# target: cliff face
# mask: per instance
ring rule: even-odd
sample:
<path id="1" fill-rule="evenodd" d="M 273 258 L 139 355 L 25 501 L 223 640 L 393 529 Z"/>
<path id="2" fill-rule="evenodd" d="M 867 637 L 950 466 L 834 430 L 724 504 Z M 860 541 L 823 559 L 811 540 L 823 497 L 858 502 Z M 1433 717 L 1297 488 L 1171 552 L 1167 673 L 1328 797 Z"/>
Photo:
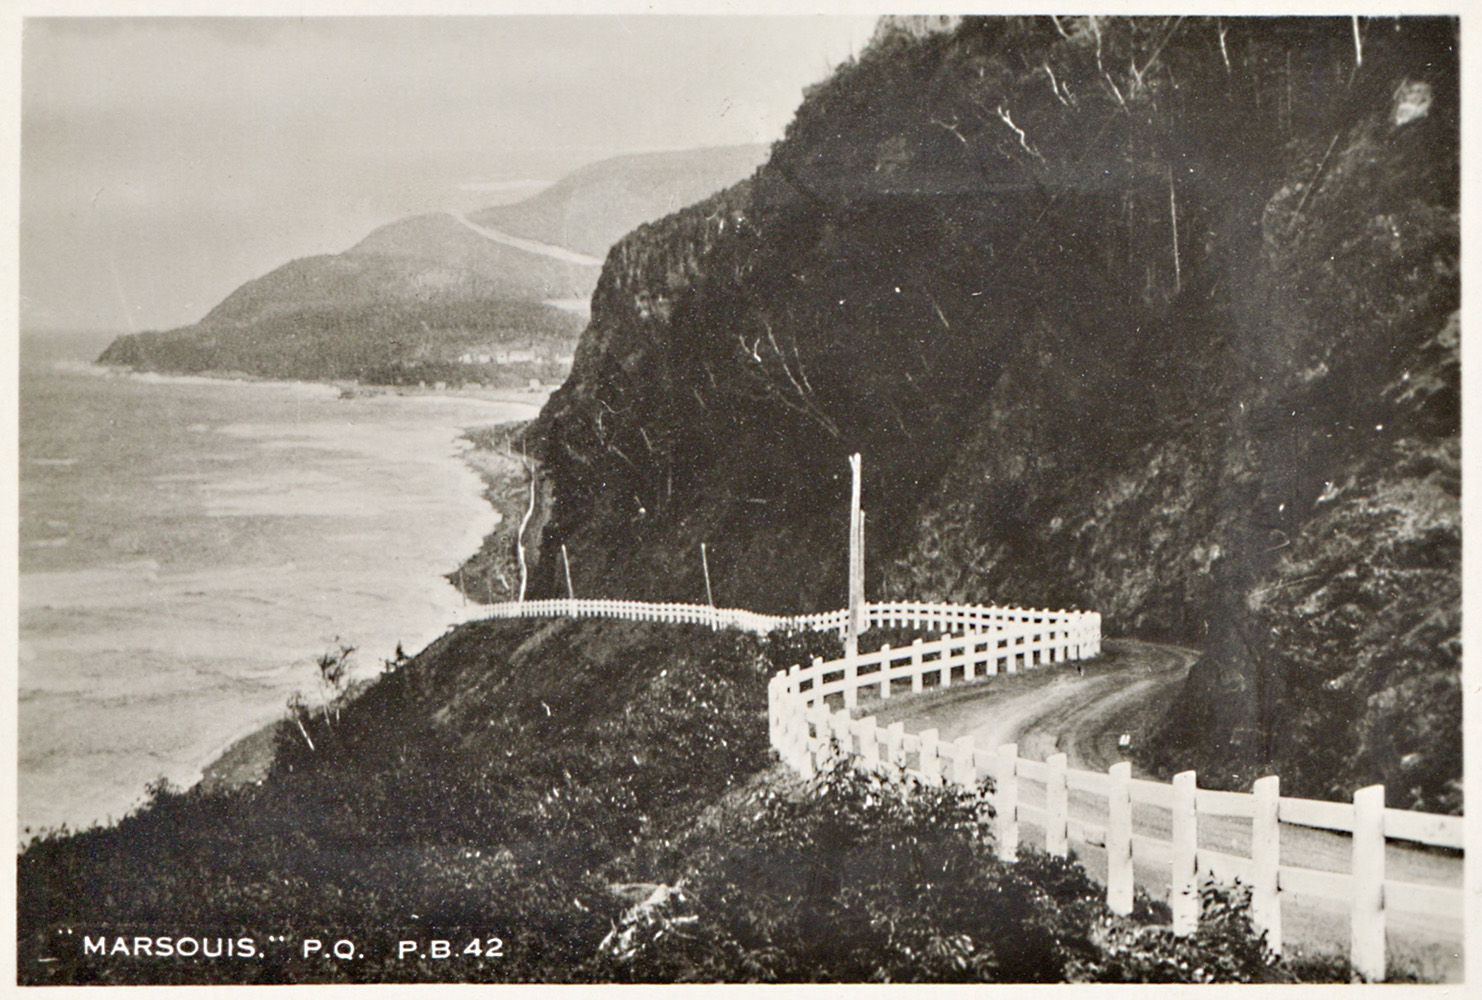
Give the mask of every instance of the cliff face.
<path id="1" fill-rule="evenodd" d="M 1275 768 L 1292 794 L 1348 794 L 1358 783 L 1385 781 L 1394 804 L 1459 808 L 1459 662 L 1458 99 L 1454 20 L 1350 19 L 1043 19 L 968 19 L 945 32 L 884 28 L 866 54 L 811 91 L 785 138 L 753 180 L 633 233 L 610 252 L 571 376 L 540 417 L 546 474 L 555 502 L 544 547 L 567 544 L 578 593 L 695 600 L 704 598 L 698 543 L 707 542 L 716 602 L 778 612 L 839 607 L 845 599 L 846 454 L 864 453 L 869 594 L 1100 609 L 1110 632 L 1177 639 L 1205 650 L 1154 755 L 1165 766 L 1198 765 L 1203 780 L 1235 782 Z M 536 577 L 547 593 L 565 588 L 548 557 Z"/>

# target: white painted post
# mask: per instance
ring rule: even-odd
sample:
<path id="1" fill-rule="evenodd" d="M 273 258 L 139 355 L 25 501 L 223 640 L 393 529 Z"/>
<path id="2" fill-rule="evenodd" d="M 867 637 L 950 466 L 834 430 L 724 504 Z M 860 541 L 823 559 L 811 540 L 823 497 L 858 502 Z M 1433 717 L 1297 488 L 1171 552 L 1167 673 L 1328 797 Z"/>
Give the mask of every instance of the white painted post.
<path id="1" fill-rule="evenodd" d="M 846 656 L 843 672 L 843 702 L 846 710 L 855 708 L 858 703 L 858 695 L 856 685 L 858 673 L 858 664 L 855 656 Z"/>
<path id="2" fill-rule="evenodd" d="M 887 643 L 881 646 L 882 661 L 880 669 L 881 673 L 879 698 L 883 701 L 891 697 L 891 682 L 888 672 L 890 668 L 892 647 Z"/>
<path id="3" fill-rule="evenodd" d="M 939 672 L 940 679 L 939 683 L 941 688 L 945 689 L 950 687 L 951 676 L 950 658 L 950 647 L 941 650 L 939 662 L 941 665 Z"/>
<path id="4" fill-rule="evenodd" d="M 1061 858 L 1068 856 L 1068 817 L 1067 754 L 1057 752 L 1047 759 L 1048 771 L 1046 793 L 1047 797 L 1046 846 L 1047 853 Z"/>
<path id="5" fill-rule="evenodd" d="M 940 783 L 941 775 L 941 761 L 938 753 L 939 739 L 939 730 L 931 727 L 920 734 L 919 764 L 918 768 L 925 783 L 934 785 Z"/>
<path id="6" fill-rule="evenodd" d="M 954 783 L 967 788 L 976 788 L 976 772 L 972 734 L 964 734 L 954 741 L 953 764 L 951 778 Z"/>
<path id="7" fill-rule="evenodd" d="M 995 780 L 994 803 L 996 814 L 997 851 L 999 859 L 1011 861 L 1017 857 L 1018 837 L 1017 808 L 1018 796 L 1016 769 L 1017 753 L 1017 743 L 1010 743 L 999 746 Z"/>
<path id="8" fill-rule="evenodd" d="M 779 692 L 779 676 L 773 676 L 768 684 L 768 706 L 769 740 L 770 745 L 775 748 L 779 747 L 780 739 Z"/>
<path id="9" fill-rule="evenodd" d="M 830 756 L 830 719 L 827 705 L 821 699 L 814 703 L 810 711 L 816 733 L 813 745 L 814 772 L 821 772 L 828 761 Z"/>
<path id="10" fill-rule="evenodd" d="M 889 763 L 893 766 L 904 766 L 905 761 L 904 740 L 904 722 L 893 722 L 887 728 L 887 753 Z"/>
<path id="11" fill-rule="evenodd" d="M 863 759 L 870 770 L 878 770 L 880 762 L 880 757 L 876 717 L 872 715 L 859 720 L 857 725 L 862 747 Z"/>
<path id="12" fill-rule="evenodd" d="M 783 686 L 783 696 L 785 700 L 784 710 L 786 714 L 787 759 L 792 768 L 802 773 L 801 756 L 799 748 L 799 739 L 806 734 L 805 728 L 800 734 L 798 710 L 801 700 L 797 693 L 797 679 L 800 667 L 793 665 L 787 672 L 787 679 Z"/>
<path id="13" fill-rule="evenodd" d="M 922 691 L 922 666 L 923 662 L 921 648 L 923 640 L 919 637 L 913 640 L 911 658 L 911 689 L 914 694 Z"/>
<path id="14" fill-rule="evenodd" d="M 1372 785 L 1354 792 L 1354 829 L 1352 847 L 1352 918 L 1351 961 L 1354 969 L 1369 982 L 1382 982 L 1386 977 L 1386 926 L 1384 902 L 1385 840 L 1383 829 L 1384 785 Z"/>
<path id="15" fill-rule="evenodd" d="M 814 773 L 812 750 L 810 744 L 809 713 L 805 702 L 801 696 L 795 693 L 792 698 L 794 725 L 794 768 L 805 778 L 813 777 Z"/>
<path id="16" fill-rule="evenodd" d="M 1172 829 L 1172 873 L 1169 894 L 1169 903 L 1172 914 L 1172 928 L 1175 936 L 1189 936 L 1196 931 L 1200 913 L 1197 859 L 1197 808 L 1196 799 L 1197 779 L 1195 770 L 1178 772 L 1173 778 Z"/>
<path id="17" fill-rule="evenodd" d="M 859 634 L 864 611 L 863 606 L 863 571 L 861 491 L 862 460 L 860 454 L 856 453 L 849 457 L 851 477 L 848 579 L 848 616 L 844 641 L 846 657 L 857 655 Z"/>
<path id="18" fill-rule="evenodd" d="M 1130 792 L 1131 764 L 1123 761 L 1109 767 L 1110 783 L 1108 799 L 1109 817 L 1107 831 L 1108 878 L 1107 903 L 1114 914 L 1127 915 L 1133 911 L 1133 864 L 1131 834 L 1132 830 Z"/>
<path id="19" fill-rule="evenodd" d="M 1252 831 L 1252 859 L 1253 865 L 1251 911 L 1252 923 L 1256 931 L 1265 933 L 1267 946 L 1278 955 L 1282 949 L 1282 932 L 1279 881 L 1280 850 L 1278 810 L 1279 806 L 1279 776 L 1267 776 L 1254 782 L 1254 811 Z"/>
<path id="20" fill-rule="evenodd" d="M 847 708 L 839 711 L 830 713 L 830 727 L 833 735 L 839 742 L 841 755 L 852 756 L 854 752 L 853 737 L 850 712 Z"/>

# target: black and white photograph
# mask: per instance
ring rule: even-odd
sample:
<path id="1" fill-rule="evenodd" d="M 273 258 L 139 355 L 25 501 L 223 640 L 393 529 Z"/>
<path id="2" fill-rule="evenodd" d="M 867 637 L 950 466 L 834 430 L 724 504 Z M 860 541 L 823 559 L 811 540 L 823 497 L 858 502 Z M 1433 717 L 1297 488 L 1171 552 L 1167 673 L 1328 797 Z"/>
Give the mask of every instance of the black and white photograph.
<path id="1" fill-rule="evenodd" d="M 577 10 L 87 10 L 14 5 L 15 312 L 6 361 L 14 378 L 14 799 L 13 983 L 23 986 L 434 984 L 1212 984 L 1466 984 L 1477 897 L 1465 870 L 1464 717 L 1481 689 L 1462 665 L 1462 13 L 1458 9 L 1052 13 L 629 5 Z"/>

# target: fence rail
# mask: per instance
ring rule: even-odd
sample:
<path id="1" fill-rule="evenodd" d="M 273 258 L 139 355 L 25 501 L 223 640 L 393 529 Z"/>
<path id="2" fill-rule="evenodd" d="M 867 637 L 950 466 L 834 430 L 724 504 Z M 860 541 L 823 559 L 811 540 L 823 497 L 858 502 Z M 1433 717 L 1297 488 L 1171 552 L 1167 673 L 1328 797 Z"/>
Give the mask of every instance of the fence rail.
<path id="1" fill-rule="evenodd" d="M 848 622 L 848 609 L 795 616 L 773 616 L 745 610 L 690 604 L 598 599 L 559 598 L 469 607 L 465 620 L 543 617 L 595 617 L 677 624 L 696 624 L 764 633 L 780 628 L 844 632 Z M 1100 616 L 1092 612 L 949 604 L 938 602 L 870 602 L 865 609 L 869 628 L 901 627 L 946 633 L 996 630 L 1013 624 L 1067 627 L 1077 622 L 1099 650 Z"/>
<path id="2" fill-rule="evenodd" d="M 1021 822 L 1042 830 L 1047 852 L 1065 857 L 1073 841 L 1105 853 L 1108 906 L 1116 913 L 1132 912 L 1135 861 L 1166 866 L 1174 932 L 1187 935 L 1197 928 L 1200 873 L 1252 887 L 1252 920 L 1277 953 L 1282 949 L 1281 894 L 1307 894 L 1347 902 L 1351 918 L 1350 960 L 1370 982 L 1385 979 L 1386 909 L 1454 913 L 1461 919 L 1464 900 L 1461 888 L 1386 879 L 1385 846 L 1389 838 L 1462 852 L 1465 822 L 1459 817 L 1385 808 L 1382 785 L 1358 790 L 1349 804 L 1280 796 L 1277 776 L 1261 778 L 1250 794 L 1198 788 L 1194 771 L 1179 773 L 1171 784 L 1131 778 L 1130 763 L 1114 764 L 1106 774 L 1068 768 L 1065 753 L 1042 762 L 1019 758 L 1017 744 L 975 749 L 970 735 L 945 743 L 934 728 L 912 735 L 898 722 L 882 727 L 874 715 L 854 718 L 861 691 L 888 700 L 902 682 L 918 693 L 933 679 L 937 687 L 1097 654 L 1100 648 L 1099 616 L 1061 613 L 1052 618 L 1001 618 L 996 628 L 832 661 L 815 660 L 777 674 L 769 684 L 769 722 L 772 745 L 787 764 L 807 777 L 837 748 L 873 769 L 898 769 L 925 782 L 975 786 L 984 776 L 993 778 L 997 852 L 1007 860 L 1017 856 Z M 1350 872 L 1324 871 L 1281 863 L 1281 827 L 1302 826 L 1347 835 L 1351 840 Z M 1200 844 L 1201 820 L 1235 819 L 1249 831 L 1249 851 L 1241 856 Z M 1166 823 L 1139 824 L 1134 802 L 1167 813 Z M 1023 799 L 1030 789 L 1038 802 Z"/>

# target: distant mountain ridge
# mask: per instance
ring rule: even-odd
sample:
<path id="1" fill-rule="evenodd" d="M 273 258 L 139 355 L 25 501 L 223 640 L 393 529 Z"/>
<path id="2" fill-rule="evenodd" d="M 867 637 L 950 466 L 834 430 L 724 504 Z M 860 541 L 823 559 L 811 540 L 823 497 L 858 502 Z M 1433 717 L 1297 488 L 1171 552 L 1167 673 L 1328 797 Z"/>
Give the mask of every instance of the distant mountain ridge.
<path id="1" fill-rule="evenodd" d="M 610 247 L 639 224 L 655 220 L 690 205 L 751 175 L 767 158 L 768 146 L 756 144 L 635 155 L 603 160 L 576 171 L 531 198 L 515 204 L 498 206 L 470 214 L 470 220 L 517 236 L 562 246 L 602 258 Z"/>
<path id="2" fill-rule="evenodd" d="M 559 380 L 565 373 L 583 320 L 543 302 L 589 298 L 599 276 L 601 257 L 626 233 L 747 177 L 766 158 L 766 146 L 755 145 L 630 155 L 603 160 L 580 169 L 525 202 L 486 209 L 463 218 L 447 213 L 420 214 L 382 225 L 343 253 L 296 259 L 239 287 L 195 325 L 119 337 L 100 357 L 102 363 L 165 372 L 229 371 L 270 377 L 356 379 L 378 382 Z M 514 366 L 466 361 L 517 344 L 536 360 Z"/>

